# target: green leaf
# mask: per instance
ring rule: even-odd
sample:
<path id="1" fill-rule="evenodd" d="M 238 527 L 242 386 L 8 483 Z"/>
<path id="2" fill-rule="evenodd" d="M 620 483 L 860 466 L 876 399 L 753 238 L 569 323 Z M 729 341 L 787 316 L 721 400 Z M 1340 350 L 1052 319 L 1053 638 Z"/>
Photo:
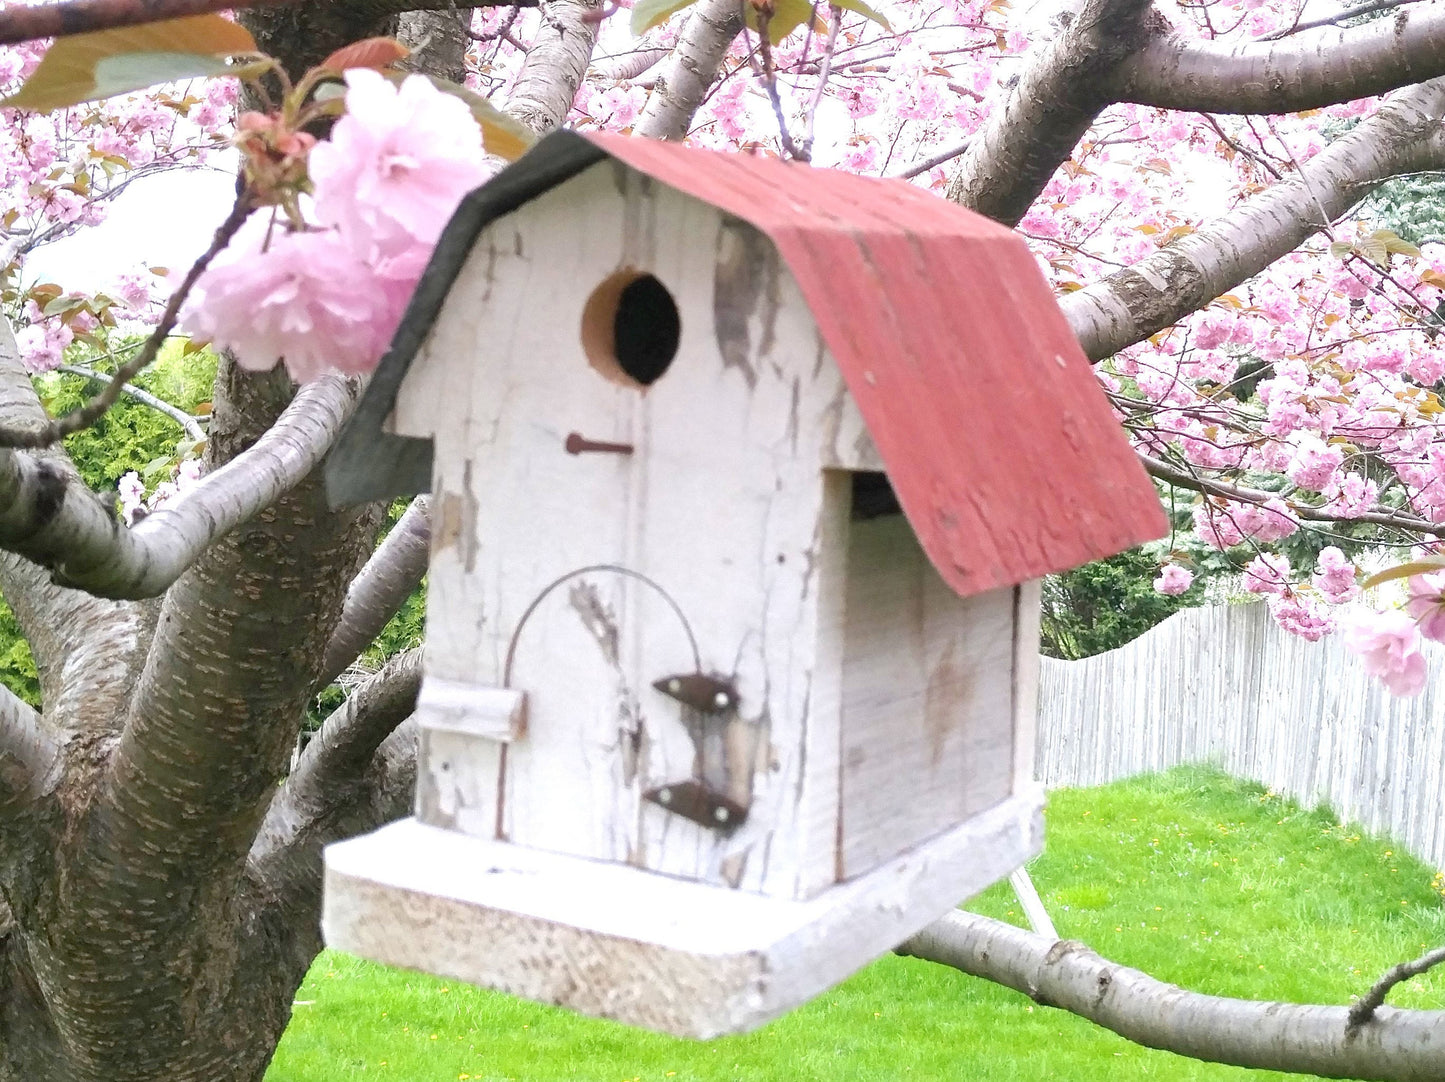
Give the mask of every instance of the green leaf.
<path id="1" fill-rule="evenodd" d="M 488 153 L 513 161 L 522 156 L 536 140 L 536 135 L 523 125 L 492 105 L 488 99 L 463 86 L 443 79 L 427 76 L 438 89 L 461 99 L 467 104 L 482 130 L 484 147 Z M 405 77 L 405 73 L 398 73 L 391 78 L 398 82 Z"/>
<path id="2" fill-rule="evenodd" d="M 145 479 L 149 480 L 164 470 L 168 470 L 174 462 L 174 456 L 164 455 L 154 459 L 144 466 L 140 472 Z"/>
<path id="3" fill-rule="evenodd" d="M 1347 258 L 1355 252 L 1355 247 L 1352 243 L 1344 241 L 1335 241 L 1330 244 L 1329 249 L 1329 253 L 1332 257 L 1343 260 Z"/>
<path id="4" fill-rule="evenodd" d="M 1416 575 L 1437 573 L 1445 568 L 1445 556 L 1426 556 L 1417 560 L 1409 562 L 1375 573 L 1364 580 L 1363 586 L 1368 589 L 1386 582 Z"/>
<path id="5" fill-rule="evenodd" d="M 182 78 L 235 74 L 222 58 L 256 51 L 255 41 L 243 27 L 218 15 L 201 15 L 66 37 L 57 40 L 48 50 L 37 68 L 17 93 L 0 102 L 0 106 L 45 111 L 107 97 Z"/>
<path id="6" fill-rule="evenodd" d="M 640 36 L 648 30 L 664 22 L 677 12 L 692 5 L 697 0 L 640 0 L 632 9 L 630 24 L 631 31 L 636 36 Z"/>
<path id="7" fill-rule="evenodd" d="M 769 44 L 774 45 L 780 42 L 801 25 L 814 16 L 814 8 L 811 0 L 775 0 L 774 12 L 767 22 L 767 35 Z M 758 10 L 750 3 L 744 2 L 744 12 L 746 25 L 755 32 L 759 32 Z"/>
<path id="8" fill-rule="evenodd" d="M 62 314 L 80 308 L 86 304 L 86 298 L 78 295 L 62 295 L 47 302 L 42 308 L 42 314 L 47 317 Z"/>
<path id="9" fill-rule="evenodd" d="M 880 25 L 885 29 L 891 32 L 891 26 L 886 18 L 862 0 L 832 0 L 833 6 L 839 8 L 855 12 Z"/>
<path id="10" fill-rule="evenodd" d="M 1356 244 L 1356 251 L 1366 259 L 1378 266 L 1386 266 L 1389 261 L 1389 252 L 1384 242 L 1374 238 L 1367 237 Z"/>

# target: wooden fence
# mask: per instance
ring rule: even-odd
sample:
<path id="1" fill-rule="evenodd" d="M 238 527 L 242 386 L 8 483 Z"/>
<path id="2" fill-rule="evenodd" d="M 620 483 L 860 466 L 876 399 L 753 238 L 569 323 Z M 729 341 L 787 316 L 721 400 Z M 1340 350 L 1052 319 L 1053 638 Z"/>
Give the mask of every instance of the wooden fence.
<path id="1" fill-rule="evenodd" d="M 1185 763 L 1214 763 L 1233 775 L 1254 780 L 1309 805 L 1326 801 L 1342 819 L 1391 836 L 1428 863 L 1445 869 L 1445 646 L 1426 643 L 1432 678 L 1420 697 L 1397 700 L 1369 677 L 1335 634 L 1313 644 L 1279 630 L 1262 603 L 1189 609 L 1177 614 L 1123 648 L 1077 662 L 1042 659 L 1037 773 L 1047 787 L 1093 785 Z"/>

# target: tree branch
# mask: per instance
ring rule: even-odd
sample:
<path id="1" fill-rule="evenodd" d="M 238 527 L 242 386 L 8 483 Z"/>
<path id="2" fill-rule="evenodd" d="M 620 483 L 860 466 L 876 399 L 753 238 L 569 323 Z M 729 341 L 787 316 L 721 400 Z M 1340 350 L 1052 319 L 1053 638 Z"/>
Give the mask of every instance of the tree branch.
<path id="1" fill-rule="evenodd" d="M 507 112 L 539 135 L 556 128 L 566 117 L 587 70 L 600 25 L 594 15 L 600 6 L 599 0 L 554 0 L 545 7 L 542 25 L 528 53 L 508 101 Z"/>
<path id="2" fill-rule="evenodd" d="M 1340 10 L 1330 15 L 1295 23 L 1290 26 L 1262 36 L 1259 41 L 1270 41 L 1282 39 L 1301 32 L 1324 26 L 1337 25 L 1347 21 L 1385 10 L 1389 10 L 1407 5 L 1423 3 L 1428 0 L 1375 0 L 1371 2 Z"/>
<path id="3" fill-rule="evenodd" d="M 1105 89 L 1107 77 L 1118 64 L 1160 32 L 1163 20 L 1151 8 L 1150 0 L 1086 0 L 1071 23 L 1051 41 L 1030 52 L 1018 80 L 988 112 L 983 125 L 974 136 L 946 190 L 948 198 L 1009 226 L 1017 223 L 1102 110 L 1113 101 Z"/>
<path id="4" fill-rule="evenodd" d="M 248 875 L 266 886 L 267 894 L 292 900 L 287 904 L 311 904 L 297 899 L 319 898 L 321 849 L 326 844 L 355 831 L 346 821 L 361 807 L 371 806 L 362 794 L 370 787 L 366 774 L 383 745 L 396 736 L 394 750 L 408 754 L 411 761 L 406 769 L 414 772 L 413 734 L 400 728 L 414 710 L 421 679 L 421 649 L 413 649 L 394 656 L 328 717 L 271 803 L 248 859 Z M 385 819 L 379 819 L 361 828 L 370 830 Z M 407 804 L 389 810 L 404 815 Z"/>
<path id="5" fill-rule="evenodd" d="M 66 36 L 181 17 L 231 10 L 246 10 L 298 6 L 303 0 L 67 0 L 61 3 L 14 6 L 0 12 L 0 46 L 45 38 Z M 449 10 L 456 5 L 448 0 L 351 0 L 350 5 L 362 20 L 393 16 L 406 11 Z M 536 0 L 469 0 L 469 6 L 536 6 Z"/>
<path id="6" fill-rule="evenodd" d="M 649 138 L 678 141 L 685 137 L 692 118 L 714 80 L 728 49 L 743 27 L 742 0 L 702 0 L 690 9 L 671 55 L 666 61 L 634 127 L 635 134 Z"/>
<path id="7" fill-rule="evenodd" d="M 1142 453 L 1137 455 L 1150 475 L 1174 486 L 1239 502 L 1260 505 L 1279 498 L 1279 494 L 1237 485 L 1221 480 L 1199 476 Z M 1364 512 L 1346 519 L 1309 505 L 1289 504 L 1290 515 L 1303 520 L 1333 523 L 1344 521 L 1369 523 L 1427 536 L 1445 536 L 1445 526 L 1415 516 L 1394 512 Z"/>
<path id="8" fill-rule="evenodd" d="M 105 598 L 140 598 L 158 596 L 176 581 L 194 559 L 212 543 L 268 505 L 310 473 L 329 448 L 356 403 L 357 389 L 340 376 L 328 376 L 301 389 L 279 420 L 251 448 L 209 476 L 177 503 L 155 512 L 128 530 L 112 509 L 52 461 L 0 449 L 0 545 L 52 569 L 57 580 Z"/>
<path id="9" fill-rule="evenodd" d="M 8 820 L 18 811 L 25 809 L 42 796 L 58 777 L 57 772 L 61 764 L 60 747 L 44 729 L 39 714 L 5 687 L 0 684 L 0 820 Z"/>
<path id="10" fill-rule="evenodd" d="M 148 636 L 148 613 L 135 606 L 102 601 L 85 593 L 56 586 L 39 566 L 14 554 L 0 555 L 0 587 L 32 650 L 51 727 L 58 730 L 87 730 L 114 720 L 121 712 L 106 708 L 125 704 Z M 48 420 L 29 376 L 22 367 L 9 322 L 0 317 L 0 426 L 14 430 L 40 429 Z M 41 460 L 52 475 L 84 491 L 79 475 L 63 451 L 57 448 L 44 452 Z M 6 517 L 0 501 L 0 522 Z"/>
<path id="11" fill-rule="evenodd" d="M 1373 1018 L 1391 989 L 1402 982 L 1423 974 L 1435 966 L 1445 962 L 1445 947 L 1439 947 L 1413 960 L 1401 963 L 1391 968 L 1350 1008 L 1348 1016 L 1348 1030 L 1357 1030 Z"/>
<path id="12" fill-rule="evenodd" d="M 1439 127 L 1445 112 L 1445 79 L 1428 82 L 1396 94 L 1378 111 L 1301 166 L 1299 172 L 1263 191 L 1225 216 L 1168 245 L 1138 263 L 1061 298 L 1060 304 L 1088 356 L 1096 361 L 1112 355 L 1187 316 L 1300 246 L 1309 236 L 1349 210 L 1383 180 L 1400 173 L 1440 167 L 1445 160 L 1445 142 Z"/>
<path id="13" fill-rule="evenodd" d="M 124 383 L 119 387 L 121 393 L 150 408 L 165 415 L 179 424 L 191 439 L 199 441 L 205 439 L 205 432 L 194 417 L 160 398 L 130 383 Z M 80 365 L 62 364 L 58 370 L 99 383 L 110 383 L 111 376 Z"/>
<path id="14" fill-rule="evenodd" d="M 426 573 L 429 559 L 430 527 L 427 496 L 418 496 L 412 503 L 349 587 L 339 622 L 328 644 L 316 688 L 323 688 L 344 671 L 379 634 L 421 582 Z"/>
<path id="15" fill-rule="evenodd" d="M 1022 992 L 1037 1002 L 1082 1016 L 1136 1043 L 1204 1061 L 1328 1077 L 1399 1082 L 1438 1080 L 1445 1057 L 1445 1011 L 1381 1010 L 1373 1020 L 1352 1033 L 1346 1026 L 1350 1008 L 1232 999 L 1189 992 L 1106 960 L 1078 942 L 1057 941 L 981 916 L 956 910 L 900 946 L 897 953 L 937 962 Z"/>
<path id="16" fill-rule="evenodd" d="M 1279 113 L 1311 109 L 1379 94 L 1445 74 L 1445 2 L 1436 1 L 1358 26 L 1323 28 L 1293 35 L 1275 42 L 1232 45 L 1174 34 L 1155 38 L 1118 64 L 1101 90 L 1109 99 L 1163 108 L 1222 113 Z"/>
<path id="17" fill-rule="evenodd" d="M 636 50 L 618 55 L 595 58 L 590 68 L 592 73 L 603 78 L 620 81 L 635 79 L 673 53 L 673 47 L 657 46 L 640 46 Z"/>

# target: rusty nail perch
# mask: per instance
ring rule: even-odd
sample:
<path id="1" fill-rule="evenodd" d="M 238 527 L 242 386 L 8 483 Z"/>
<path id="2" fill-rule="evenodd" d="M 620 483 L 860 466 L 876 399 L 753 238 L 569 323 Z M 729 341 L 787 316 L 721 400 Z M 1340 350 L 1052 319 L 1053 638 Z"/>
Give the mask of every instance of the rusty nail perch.
<path id="1" fill-rule="evenodd" d="M 572 431 L 565 439 L 564 447 L 567 453 L 574 455 L 591 452 L 631 455 L 634 451 L 634 445 L 590 440 L 585 438 L 578 433 Z"/>

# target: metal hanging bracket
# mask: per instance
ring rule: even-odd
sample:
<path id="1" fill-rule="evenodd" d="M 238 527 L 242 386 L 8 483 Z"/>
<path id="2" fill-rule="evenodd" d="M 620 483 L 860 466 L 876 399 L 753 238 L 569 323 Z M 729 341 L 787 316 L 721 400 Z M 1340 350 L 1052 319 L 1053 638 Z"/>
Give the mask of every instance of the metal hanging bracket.
<path id="1" fill-rule="evenodd" d="M 726 749 L 729 729 L 743 723 L 735 716 L 740 698 L 735 685 L 730 679 L 695 672 L 666 676 L 652 683 L 655 689 L 678 702 L 694 717 L 691 727 L 697 754 L 692 778 L 655 787 L 644 792 L 644 799 L 714 831 L 729 832 L 742 825 L 748 817 L 749 806 L 730 793 Z"/>

